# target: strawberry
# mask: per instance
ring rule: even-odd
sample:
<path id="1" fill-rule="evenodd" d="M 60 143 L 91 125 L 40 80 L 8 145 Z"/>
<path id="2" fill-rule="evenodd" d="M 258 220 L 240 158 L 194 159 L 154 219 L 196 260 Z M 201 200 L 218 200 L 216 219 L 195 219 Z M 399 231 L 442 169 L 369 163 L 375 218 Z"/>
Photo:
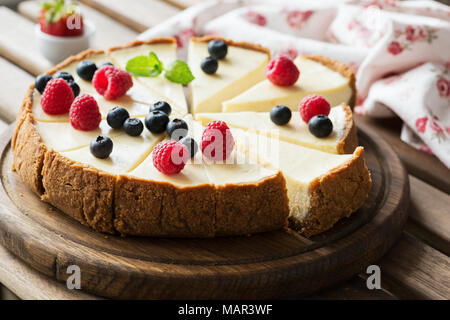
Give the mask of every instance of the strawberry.
<path id="1" fill-rule="evenodd" d="M 66 5 L 64 0 L 54 0 L 50 1 L 46 1 L 41 4 L 41 10 L 38 19 L 41 31 L 49 35 L 65 37 L 78 36 L 83 34 L 84 30 L 83 18 L 77 9 L 77 4 L 70 2 L 72 3 Z"/>

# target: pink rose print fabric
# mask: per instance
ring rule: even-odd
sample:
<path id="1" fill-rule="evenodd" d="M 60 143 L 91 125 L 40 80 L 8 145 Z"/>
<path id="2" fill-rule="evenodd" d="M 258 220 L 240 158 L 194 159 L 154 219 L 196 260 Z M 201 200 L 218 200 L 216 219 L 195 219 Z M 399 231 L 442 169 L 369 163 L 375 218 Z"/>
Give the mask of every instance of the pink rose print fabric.
<path id="1" fill-rule="evenodd" d="M 282 54 L 294 59 L 297 55 L 308 54 L 324 55 L 344 62 L 356 72 L 358 94 L 355 112 L 372 117 L 400 117 L 404 123 L 400 139 L 420 150 L 435 155 L 450 169 L 450 7 L 431 0 L 411 1 L 379 0 L 279 0 L 275 1 L 267 0 L 215 0 L 201 3 L 148 30 L 139 36 L 140 40 L 164 36 L 176 37 L 180 58 L 186 58 L 187 44 L 191 37 L 212 34 L 236 40 L 258 43 L 270 49 L 273 55 Z"/>

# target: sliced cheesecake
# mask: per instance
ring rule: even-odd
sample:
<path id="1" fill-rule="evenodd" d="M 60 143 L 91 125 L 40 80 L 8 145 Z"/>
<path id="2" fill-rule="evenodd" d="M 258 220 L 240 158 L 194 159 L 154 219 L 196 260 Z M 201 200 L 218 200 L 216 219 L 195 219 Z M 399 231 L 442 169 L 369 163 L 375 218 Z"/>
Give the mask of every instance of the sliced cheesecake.
<path id="1" fill-rule="evenodd" d="M 176 41 L 172 38 L 157 38 L 147 42 L 137 41 L 133 42 L 124 46 L 120 46 L 109 49 L 108 53 L 114 63 L 118 65 L 120 68 L 125 69 L 128 61 L 137 56 L 148 56 L 150 52 L 154 52 L 163 63 L 165 67 L 177 59 L 176 50 Z M 188 112 L 187 105 L 182 85 L 167 80 L 162 74 L 157 77 L 134 77 L 147 88 L 147 91 L 152 91 L 159 95 L 161 100 L 165 100 L 171 104 L 173 109 L 177 110 L 180 115 L 184 116 Z"/>
<path id="2" fill-rule="evenodd" d="M 281 171 L 286 181 L 290 212 L 290 220 L 298 227 L 302 234 L 310 236 L 320 233 L 329 229 L 342 218 L 350 216 L 353 212 L 360 208 L 366 199 L 371 186 L 371 178 L 363 157 L 364 149 L 359 146 L 352 154 L 342 155 L 331 154 L 263 136 L 245 132 L 239 129 L 231 129 L 237 142 L 237 149 L 252 155 L 269 168 L 275 168 Z"/>
<path id="3" fill-rule="evenodd" d="M 345 153 L 353 153 L 358 143 L 356 132 L 356 126 L 354 125 L 351 108 L 343 104 L 331 109 L 329 117 L 333 124 L 333 131 L 328 137 L 322 138 L 318 138 L 311 134 L 306 123 L 301 118 L 299 112 L 293 112 L 292 117 L 289 123 L 285 125 L 277 125 L 271 121 L 269 112 L 254 112 L 218 113 L 200 113 L 196 114 L 196 119 L 200 120 L 204 126 L 212 120 L 223 120 L 230 126 L 245 130 L 249 130 L 264 135 L 278 135 L 279 139 L 306 147 L 320 150 L 326 152 L 342 154 Z"/>
<path id="4" fill-rule="evenodd" d="M 264 80 L 255 85 L 241 94 L 223 102 L 222 112 L 256 111 L 254 112 L 269 112 L 271 108 L 277 105 L 286 105 L 293 111 L 297 110 L 299 102 L 306 96 L 313 93 L 322 95 L 332 106 L 336 106 L 342 103 L 349 105 L 353 108 L 356 100 L 355 77 L 351 69 L 344 64 L 328 58 L 320 56 L 299 56 L 294 61 L 300 72 L 300 76 L 297 82 L 293 86 L 287 87 L 281 87 L 273 84 L 268 80 Z"/>
<path id="5" fill-rule="evenodd" d="M 247 43 L 230 41 L 222 39 L 228 44 L 228 52 L 225 58 L 220 60 L 217 72 L 212 75 L 207 74 L 201 70 L 201 64 L 202 60 L 210 55 L 208 52 L 208 42 L 219 38 L 211 37 L 206 37 L 202 38 L 192 38 L 189 45 L 188 54 L 188 64 L 195 78 L 190 84 L 191 108 L 191 113 L 206 112 L 220 112 L 222 109 L 222 102 L 230 99 L 243 92 L 257 83 L 265 79 L 265 67 L 269 60 L 270 56 L 269 51 L 259 46 Z"/>

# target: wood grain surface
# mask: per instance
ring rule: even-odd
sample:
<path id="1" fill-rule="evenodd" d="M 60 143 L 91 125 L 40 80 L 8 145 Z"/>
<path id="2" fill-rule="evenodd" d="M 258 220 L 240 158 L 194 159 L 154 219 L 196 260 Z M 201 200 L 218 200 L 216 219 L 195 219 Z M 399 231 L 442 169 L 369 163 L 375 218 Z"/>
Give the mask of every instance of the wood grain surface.
<path id="1" fill-rule="evenodd" d="M 89 230 L 41 201 L 25 187 L 16 174 L 11 171 L 11 153 L 9 149 L 9 135 L 5 134 L 1 139 L 2 157 L 1 167 L 2 189 L 0 193 L 0 243 L 32 267 L 50 277 L 64 282 L 67 277 L 66 270 L 69 265 L 76 264 L 82 269 L 82 286 L 87 292 L 106 297 L 121 298 L 261 298 L 299 296 L 339 283 L 364 270 L 366 266 L 379 259 L 397 239 L 406 220 L 409 184 L 407 175 L 399 160 L 389 146 L 372 131 L 360 132 L 360 142 L 367 148 L 366 160 L 372 174 L 373 184 L 369 199 L 361 209 L 350 218 L 342 221 L 327 233 L 310 239 L 303 238 L 292 230 L 267 233 L 244 237 L 208 239 L 158 239 L 107 237 Z"/>

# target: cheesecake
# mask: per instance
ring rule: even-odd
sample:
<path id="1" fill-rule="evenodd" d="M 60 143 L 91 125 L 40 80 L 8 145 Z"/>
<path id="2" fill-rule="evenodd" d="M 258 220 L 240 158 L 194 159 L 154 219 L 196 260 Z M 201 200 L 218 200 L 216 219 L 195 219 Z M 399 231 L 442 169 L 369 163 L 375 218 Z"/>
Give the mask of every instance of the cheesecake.
<path id="1" fill-rule="evenodd" d="M 330 229 L 341 218 L 349 216 L 362 206 L 366 199 L 371 186 L 371 178 L 363 157 L 364 151 L 363 147 L 357 147 L 352 154 L 333 154 L 293 144 L 264 135 L 259 135 L 237 129 L 232 129 L 233 135 L 237 141 L 237 149 L 251 155 L 268 168 L 275 168 L 281 171 L 286 180 L 287 192 L 289 200 L 290 214 L 290 222 L 306 236 L 312 236 Z"/>
<path id="2" fill-rule="evenodd" d="M 201 68 L 201 64 L 203 59 L 209 56 L 208 49 L 208 42 L 214 39 L 221 39 L 219 38 L 210 36 L 201 38 L 191 38 L 188 50 L 188 64 L 195 78 L 190 84 L 191 108 L 191 113 L 208 112 L 222 112 L 222 102 L 233 98 L 259 82 L 265 79 L 265 67 L 269 60 L 270 54 L 268 50 L 257 45 L 240 42 L 235 42 L 223 39 L 228 44 L 228 52 L 225 58 L 219 60 L 219 64 L 217 72 L 211 75 L 204 72 Z"/>
<path id="3" fill-rule="evenodd" d="M 122 69 L 126 70 L 126 65 L 129 60 L 137 56 L 148 56 L 150 52 L 154 52 L 163 63 L 166 66 L 177 59 L 176 52 L 177 47 L 176 42 L 173 38 L 158 38 L 146 42 L 138 41 L 133 42 L 124 46 L 119 46 L 108 49 L 108 54 L 111 58 L 114 64 L 118 65 Z M 167 81 L 163 76 L 155 77 L 140 77 L 136 76 L 135 79 L 147 88 L 147 92 L 153 92 L 162 97 L 162 100 L 169 102 L 174 110 L 181 115 L 187 114 L 188 110 L 187 104 L 182 85 Z"/>
<path id="4" fill-rule="evenodd" d="M 286 125 L 277 125 L 271 121 L 269 112 L 253 112 L 249 111 L 245 112 L 215 113 L 197 113 L 195 117 L 205 125 L 209 122 L 215 120 L 220 120 L 224 121 L 230 126 L 251 131 L 268 136 L 277 134 L 279 139 L 295 144 L 306 147 L 320 150 L 326 152 L 341 154 L 346 153 L 353 153 L 357 145 L 356 127 L 353 120 L 351 108 L 346 105 L 342 104 L 331 109 L 329 117 L 333 124 L 333 130 L 329 136 L 324 138 L 317 138 L 309 131 L 308 126 L 302 119 L 299 112 L 293 112 L 291 120 Z"/>
<path id="5" fill-rule="evenodd" d="M 239 95 L 223 102 L 222 112 L 228 112 L 250 111 L 259 112 L 269 112 L 271 108 L 277 105 L 286 105 L 293 111 L 298 110 L 298 105 L 302 98 L 310 94 L 318 94 L 323 96 L 333 107 L 344 103 L 353 108 L 356 100 L 356 96 L 355 77 L 351 69 L 344 64 L 326 57 L 320 56 L 299 56 L 293 61 L 301 73 L 297 81 L 293 86 L 283 87 L 275 85 L 266 79 L 261 81 Z"/>
<path id="6" fill-rule="evenodd" d="M 329 116 L 333 124 L 333 132 L 327 138 L 317 138 L 311 134 L 296 111 L 287 125 L 279 126 L 272 123 L 266 110 L 254 110 L 248 105 L 233 112 L 221 113 L 226 103 L 245 95 L 265 81 L 264 69 L 269 59 L 269 51 L 257 45 L 224 40 L 228 46 L 227 57 L 220 59 L 217 73 L 209 76 L 201 70 L 200 63 L 208 54 L 208 41 L 216 38 L 193 38 L 190 43 L 188 63 L 195 78 L 189 85 L 192 115 L 187 114 L 188 109 L 182 85 L 169 81 L 164 77 L 132 77 L 133 85 L 125 94 L 114 100 L 107 100 L 96 91 L 91 82 L 83 80 L 77 75 L 76 67 L 82 60 L 90 60 L 98 64 L 108 62 L 125 71 L 128 59 L 154 52 L 166 66 L 176 58 L 175 40 L 170 38 L 155 39 L 145 42 L 135 42 L 106 50 L 88 50 L 68 59 L 47 72 L 51 75 L 63 71 L 71 73 L 82 94 L 89 94 L 97 101 L 102 120 L 96 130 L 80 131 L 73 128 L 68 115 L 50 115 L 45 113 L 40 105 L 41 95 L 32 85 L 27 92 L 17 119 L 11 143 L 13 154 L 13 168 L 25 184 L 42 199 L 86 226 L 102 233 L 138 236 L 203 238 L 207 237 L 243 235 L 280 229 L 288 225 L 308 237 L 330 229 L 336 222 L 356 211 L 366 199 L 370 185 L 370 175 L 364 163 L 363 150 L 358 144 L 350 107 L 342 104 L 332 108 Z M 235 147 L 225 162 L 212 162 L 203 156 L 200 148 L 179 173 L 170 175 L 160 172 L 154 165 L 154 149 L 157 144 L 169 140 L 167 132 L 155 134 L 145 128 L 138 136 L 131 136 L 122 129 L 113 129 L 106 120 L 108 112 L 117 105 L 125 108 L 131 117 L 144 121 L 151 105 L 159 101 L 169 102 L 172 108 L 171 119 L 183 119 L 188 126 L 188 135 L 200 145 L 205 124 L 213 120 L 223 120 L 228 124 L 235 140 Z M 332 104 L 353 101 L 352 77 L 340 63 L 321 57 L 300 57 L 301 86 L 295 100 L 309 92 L 328 94 Z M 106 158 L 95 157 L 90 145 L 99 136 L 108 136 L 113 143 L 113 148 Z M 282 102 L 285 97 L 275 95 L 269 104 Z M 320 73 L 319 80 L 310 75 Z"/>

